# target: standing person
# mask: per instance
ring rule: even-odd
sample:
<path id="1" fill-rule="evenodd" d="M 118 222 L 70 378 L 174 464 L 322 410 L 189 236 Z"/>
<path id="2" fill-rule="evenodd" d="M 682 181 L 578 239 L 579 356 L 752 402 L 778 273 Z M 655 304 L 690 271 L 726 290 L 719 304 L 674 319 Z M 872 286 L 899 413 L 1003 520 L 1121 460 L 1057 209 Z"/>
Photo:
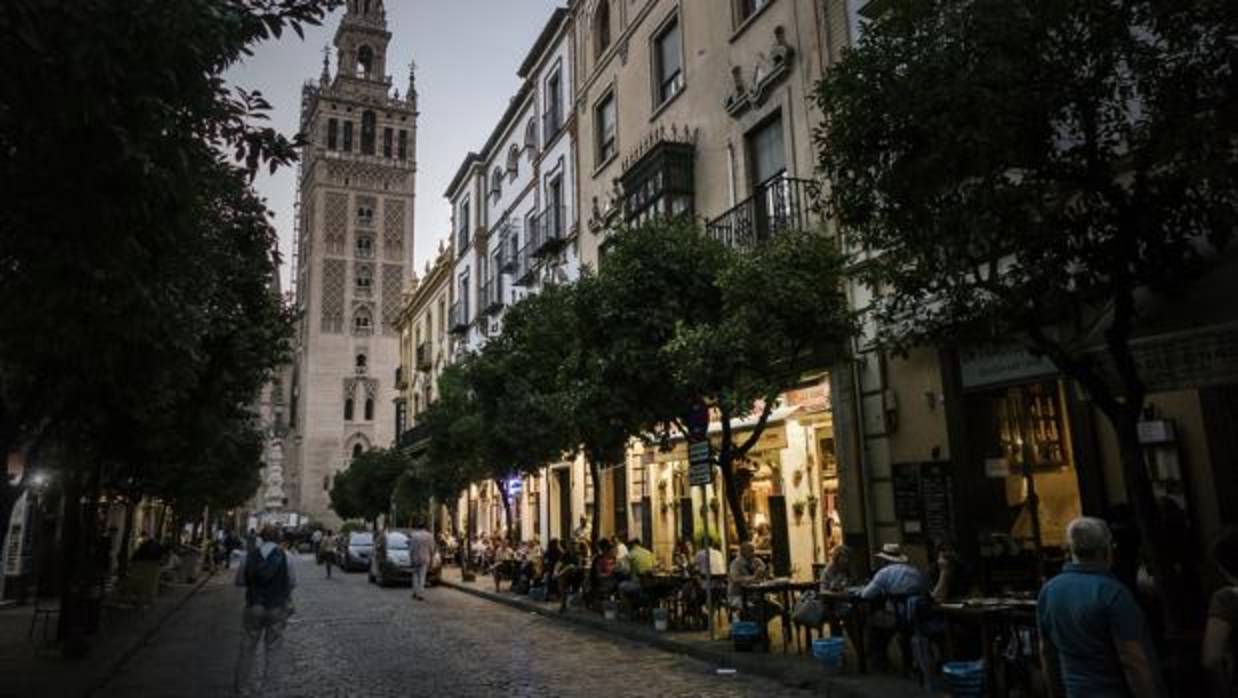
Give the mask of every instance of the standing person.
<path id="1" fill-rule="evenodd" d="M 713 541 L 703 541 L 703 545 L 696 555 L 696 568 L 699 574 L 705 577 L 726 574 L 728 571 L 724 556 L 717 546 Z"/>
<path id="2" fill-rule="evenodd" d="M 586 516 L 581 515 L 579 519 L 579 525 L 572 531 L 573 538 L 577 541 L 588 541 L 590 538 L 590 528 Z"/>
<path id="3" fill-rule="evenodd" d="M 1072 561 L 1064 566 L 1062 573 L 1047 582 L 1039 594 L 1037 613 L 1041 644 L 1041 657 L 1050 694 L 1054 698 L 1158 698 L 1165 694 L 1145 619 L 1131 592 L 1109 571 L 1112 560 L 1112 535 L 1104 520 L 1081 516 L 1067 526 L 1067 539 Z"/>
<path id="4" fill-rule="evenodd" d="M 319 544 L 321 552 L 320 556 L 325 565 L 326 577 L 329 580 L 332 576 L 332 570 L 335 560 L 335 548 L 337 539 L 332 530 L 328 529 Z"/>
<path id="5" fill-rule="evenodd" d="M 267 524 L 257 537 L 255 546 L 242 560 L 236 573 L 235 584 L 245 588 L 246 602 L 243 618 L 243 637 L 236 668 L 235 687 L 238 695 L 252 695 L 249 688 L 253 665 L 259 642 L 265 644 L 263 680 L 268 677 L 273 653 L 279 649 L 288 618 L 292 613 L 292 592 L 296 585 L 295 572 L 289 558 L 280 546 L 281 534 L 278 528 Z"/>
<path id="6" fill-rule="evenodd" d="M 419 601 L 424 600 L 422 593 L 424 589 L 427 572 L 433 560 L 435 543 L 432 535 L 425 527 L 424 517 L 419 516 L 414 519 L 414 529 L 409 536 L 409 555 L 412 572 L 412 598 Z"/>

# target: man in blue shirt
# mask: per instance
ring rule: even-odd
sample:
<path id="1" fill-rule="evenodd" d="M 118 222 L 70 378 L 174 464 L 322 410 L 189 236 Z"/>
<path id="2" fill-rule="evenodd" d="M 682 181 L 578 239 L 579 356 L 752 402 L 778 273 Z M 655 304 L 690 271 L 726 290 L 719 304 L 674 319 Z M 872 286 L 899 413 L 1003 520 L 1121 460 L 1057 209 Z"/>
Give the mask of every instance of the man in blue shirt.
<path id="1" fill-rule="evenodd" d="M 868 623 L 868 629 L 873 665 L 878 668 L 886 668 L 889 664 L 888 645 L 899 629 L 898 607 L 906 609 L 911 597 L 927 595 L 928 589 L 925 576 L 919 569 L 909 563 L 907 555 L 902 552 L 900 544 L 886 543 L 874 557 L 880 567 L 859 595 L 863 598 L 872 601 L 887 601 L 883 606 L 875 606 Z M 910 666 L 911 658 L 904 655 L 903 662 Z M 902 602 L 902 606 L 895 606 L 896 601 Z"/>
<path id="2" fill-rule="evenodd" d="M 1128 589 L 1110 573 L 1112 536 L 1105 522 L 1096 518 L 1082 517 L 1070 522 L 1066 532 L 1072 561 L 1064 566 L 1062 573 L 1049 581 L 1040 592 L 1037 609 L 1042 660 L 1051 696 L 1055 698 L 1155 698 L 1165 695 L 1144 616 Z"/>

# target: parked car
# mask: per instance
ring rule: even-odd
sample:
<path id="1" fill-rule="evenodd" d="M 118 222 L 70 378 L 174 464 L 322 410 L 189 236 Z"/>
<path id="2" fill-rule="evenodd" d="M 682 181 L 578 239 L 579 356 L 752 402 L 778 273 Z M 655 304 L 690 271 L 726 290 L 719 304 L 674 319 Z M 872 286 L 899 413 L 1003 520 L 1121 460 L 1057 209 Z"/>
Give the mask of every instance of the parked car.
<path id="1" fill-rule="evenodd" d="M 411 584 L 411 566 L 409 550 L 408 530 L 390 529 L 377 537 L 375 544 L 374 554 L 371 559 L 369 580 L 383 587 L 395 582 Z"/>
<path id="2" fill-rule="evenodd" d="M 369 569 L 373 550 L 373 535 L 368 532 L 352 532 L 338 537 L 337 560 L 340 568 L 347 572 L 358 571 L 365 571 Z"/>
<path id="3" fill-rule="evenodd" d="M 409 552 L 409 531 L 404 529 L 391 529 L 376 539 L 374 554 L 371 560 L 370 581 L 386 586 L 394 582 L 411 584 L 411 562 Z M 442 562 L 441 555 L 436 551 L 426 575 L 427 585 L 441 582 Z"/>

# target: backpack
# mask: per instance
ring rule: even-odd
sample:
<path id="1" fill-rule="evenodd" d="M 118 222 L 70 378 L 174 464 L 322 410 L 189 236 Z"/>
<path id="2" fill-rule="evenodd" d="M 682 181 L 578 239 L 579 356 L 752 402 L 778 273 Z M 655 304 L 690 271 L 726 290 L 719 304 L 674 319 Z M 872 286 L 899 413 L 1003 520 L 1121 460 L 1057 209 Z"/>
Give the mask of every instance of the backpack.
<path id="1" fill-rule="evenodd" d="M 261 605 L 269 609 L 286 607 L 291 594 L 291 587 L 288 571 L 288 561 L 282 549 L 276 547 L 265 559 L 258 548 L 254 548 L 249 554 L 246 560 L 244 573 L 246 589 L 246 598 L 248 606 Z"/>

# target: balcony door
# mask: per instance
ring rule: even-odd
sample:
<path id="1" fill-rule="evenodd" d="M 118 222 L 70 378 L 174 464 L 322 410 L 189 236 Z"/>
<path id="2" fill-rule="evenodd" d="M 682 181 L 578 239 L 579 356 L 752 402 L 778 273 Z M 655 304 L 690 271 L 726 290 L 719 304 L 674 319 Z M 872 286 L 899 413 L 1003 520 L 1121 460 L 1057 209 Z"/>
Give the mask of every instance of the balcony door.
<path id="1" fill-rule="evenodd" d="M 753 232 L 757 239 L 763 239 L 782 227 L 781 223 L 789 216 L 783 178 L 787 168 L 781 114 L 776 114 L 747 135 L 747 144 L 750 178 L 749 184 L 753 193 Z"/>

